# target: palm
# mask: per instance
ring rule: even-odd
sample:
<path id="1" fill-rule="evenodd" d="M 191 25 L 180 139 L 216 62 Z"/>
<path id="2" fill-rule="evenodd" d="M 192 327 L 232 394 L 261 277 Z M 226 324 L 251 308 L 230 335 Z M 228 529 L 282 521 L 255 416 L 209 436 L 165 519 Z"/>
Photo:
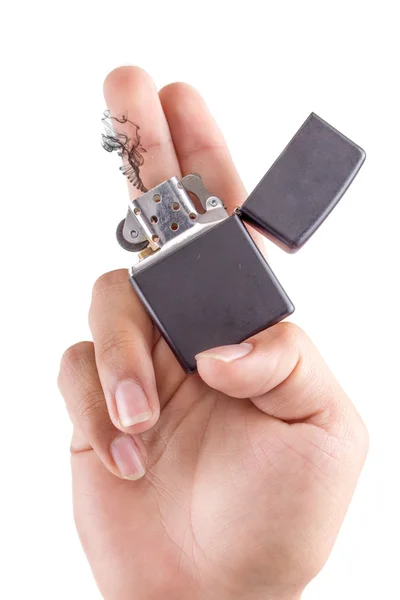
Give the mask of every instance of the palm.
<path id="1" fill-rule="evenodd" d="M 164 407 L 156 427 L 142 436 L 149 451 L 149 463 L 146 478 L 139 482 L 120 481 L 107 471 L 93 452 L 77 454 L 73 459 L 75 487 L 75 508 L 78 527 L 100 588 L 106 597 L 121 600 L 130 597 L 126 590 L 146 589 L 146 597 L 151 597 L 150 589 L 164 590 L 164 598 L 180 597 L 178 592 L 194 586 L 193 593 L 206 582 L 220 595 L 223 589 L 231 599 L 234 593 L 241 597 L 241 586 L 249 577 L 259 585 L 279 585 L 280 572 L 287 572 L 289 560 L 301 577 L 301 556 L 295 551 L 300 545 L 304 556 L 304 541 L 311 552 L 308 529 L 310 517 L 318 526 L 318 508 L 335 502 L 330 489 L 325 486 L 324 480 L 335 466 L 324 448 L 326 434 L 314 426 L 301 423 L 290 425 L 262 413 L 248 400 L 234 400 L 210 388 L 196 376 L 186 378 Z M 116 577 L 109 576 L 112 567 Z"/>

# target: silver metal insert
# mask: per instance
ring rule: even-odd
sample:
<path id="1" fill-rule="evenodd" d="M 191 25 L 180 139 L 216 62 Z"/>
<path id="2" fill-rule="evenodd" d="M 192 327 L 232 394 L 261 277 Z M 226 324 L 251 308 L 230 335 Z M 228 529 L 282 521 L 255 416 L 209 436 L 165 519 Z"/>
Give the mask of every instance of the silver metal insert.
<path id="1" fill-rule="evenodd" d="M 228 218 L 228 214 L 221 200 L 207 191 L 199 174 L 189 174 L 179 181 L 177 177 L 173 177 L 134 200 L 130 202 L 128 212 L 122 232 L 125 240 L 134 244 L 142 244 L 148 242 L 149 249 L 140 253 L 139 262 L 132 267 L 132 271 L 136 272 L 146 267 L 152 261 L 158 260 L 163 256 L 176 249 L 177 245 L 184 244 L 193 237 L 199 235 L 209 228 Z M 192 193 L 197 196 L 205 212 L 199 214 L 188 192 Z"/>
<path id="2" fill-rule="evenodd" d="M 174 177 L 145 193 L 131 202 L 130 211 L 133 211 L 142 229 L 148 240 L 153 242 L 157 247 L 162 248 L 164 245 L 177 236 L 194 227 L 194 220 L 189 216 L 194 210 L 194 206 L 190 197 L 183 188 L 178 187 L 178 179 Z"/>

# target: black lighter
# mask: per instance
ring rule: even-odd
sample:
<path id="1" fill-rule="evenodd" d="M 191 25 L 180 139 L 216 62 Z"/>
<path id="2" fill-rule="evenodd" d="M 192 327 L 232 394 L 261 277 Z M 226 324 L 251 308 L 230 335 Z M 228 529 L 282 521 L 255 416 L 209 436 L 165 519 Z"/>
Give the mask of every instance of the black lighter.
<path id="1" fill-rule="evenodd" d="M 185 371 L 190 373 L 196 370 L 195 355 L 203 350 L 222 345 L 239 343 L 290 315 L 295 310 L 293 305 L 242 222 L 247 222 L 288 251 L 295 252 L 308 240 L 339 200 L 359 170 L 365 158 L 363 150 L 316 115 L 312 113 L 241 207 L 228 214 L 222 201 L 208 192 L 198 174 L 187 175 L 180 181 L 175 176 L 130 202 L 127 217 L 118 227 L 117 237 L 122 247 L 139 253 L 139 261 L 131 268 L 130 282 Z M 194 194 L 199 199 L 204 212 L 197 211 L 189 193 Z"/>

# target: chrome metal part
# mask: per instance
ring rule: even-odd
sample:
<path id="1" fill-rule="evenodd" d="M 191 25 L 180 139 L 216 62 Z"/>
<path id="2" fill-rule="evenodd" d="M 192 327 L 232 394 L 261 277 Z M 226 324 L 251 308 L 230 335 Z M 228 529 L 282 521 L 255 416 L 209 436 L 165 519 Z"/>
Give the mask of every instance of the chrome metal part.
<path id="1" fill-rule="evenodd" d="M 208 206 L 215 207 L 221 202 L 216 196 L 212 196 L 206 188 L 200 175 L 192 173 L 194 174 L 189 174 L 182 179 L 182 183 L 186 190 L 196 195 L 205 211 Z"/>
<path id="2" fill-rule="evenodd" d="M 193 203 L 189 196 L 183 188 L 178 187 L 179 180 L 175 177 L 173 177 L 135 199 L 131 203 L 130 210 L 136 218 L 148 240 L 153 242 L 157 247 L 162 248 L 166 243 L 180 235 L 194 226 L 194 219 L 190 216 L 196 214 Z"/>
<path id="3" fill-rule="evenodd" d="M 123 235 L 125 239 L 131 243 L 137 244 L 146 241 L 147 237 L 136 216 L 129 210 L 128 210 L 123 229 Z"/>
<path id="4" fill-rule="evenodd" d="M 140 252 L 150 244 L 146 236 L 146 235 L 136 217 L 129 209 L 126 218 L 119 223 L 116 231 L 116 235 L 118 242 L 123 249 L 132 252 Z"/>
<path id="5" fill-rule="evenodd" d="M 138 229 L 131 229 L 128 227 L 126 227 L 126 219 L 123 219 L 119 224 L 116 230 L 116 234 L 117 240 L 120 246 L 127 251 L 136 253 L 141 251 L 149 245 L 147 238 L 142 239 L 142 241 L 137 241 L 139 237 L 139 233 Z"/>
<path id="6" fill-rule="evenodd" d="M 150 261 L 155 261 L 176 249 L 178 245 L 184 244 L 193 237 L 199 235 L 209 228 L 229 217 L 221 200 L 207 191 L 200 176 L 196 174 L 189 174 L 180 181 L 175 176 L 130 202 L 128 212 L 123 229 L 123 237 L 133 243 L 147 242 L 152 252 L 145 252 L 140 256 L 141 260 L 132 267 L 132 272 L 137 272 L 149 265 Z M 199 214 L 188 192 L 192 193 L 197 196 L 205 212 Z"/>

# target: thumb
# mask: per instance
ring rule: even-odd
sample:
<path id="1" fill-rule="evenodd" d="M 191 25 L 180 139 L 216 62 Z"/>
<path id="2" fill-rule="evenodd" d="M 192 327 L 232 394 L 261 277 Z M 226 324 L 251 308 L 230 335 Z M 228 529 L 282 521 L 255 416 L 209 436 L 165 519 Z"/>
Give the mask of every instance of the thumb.
<path id="1" fill-rule="evenodd" d="M 249 398 L 262 412 L 279 419 L 290 422 L 307 421 L 337 434 L 345 423 L 348 428 L 348 419 L 343 419 L 344 415 L 353 415 L 356 421 L 361 421 L 352 404 L 333 376 L 317 350 L 305 333 L 292 323 L 285 322 L 268 329 L 240 344 L 215 348 L 201 353 L 196 356 L 199 375 L 209 386 L 234 398 Z"/>

